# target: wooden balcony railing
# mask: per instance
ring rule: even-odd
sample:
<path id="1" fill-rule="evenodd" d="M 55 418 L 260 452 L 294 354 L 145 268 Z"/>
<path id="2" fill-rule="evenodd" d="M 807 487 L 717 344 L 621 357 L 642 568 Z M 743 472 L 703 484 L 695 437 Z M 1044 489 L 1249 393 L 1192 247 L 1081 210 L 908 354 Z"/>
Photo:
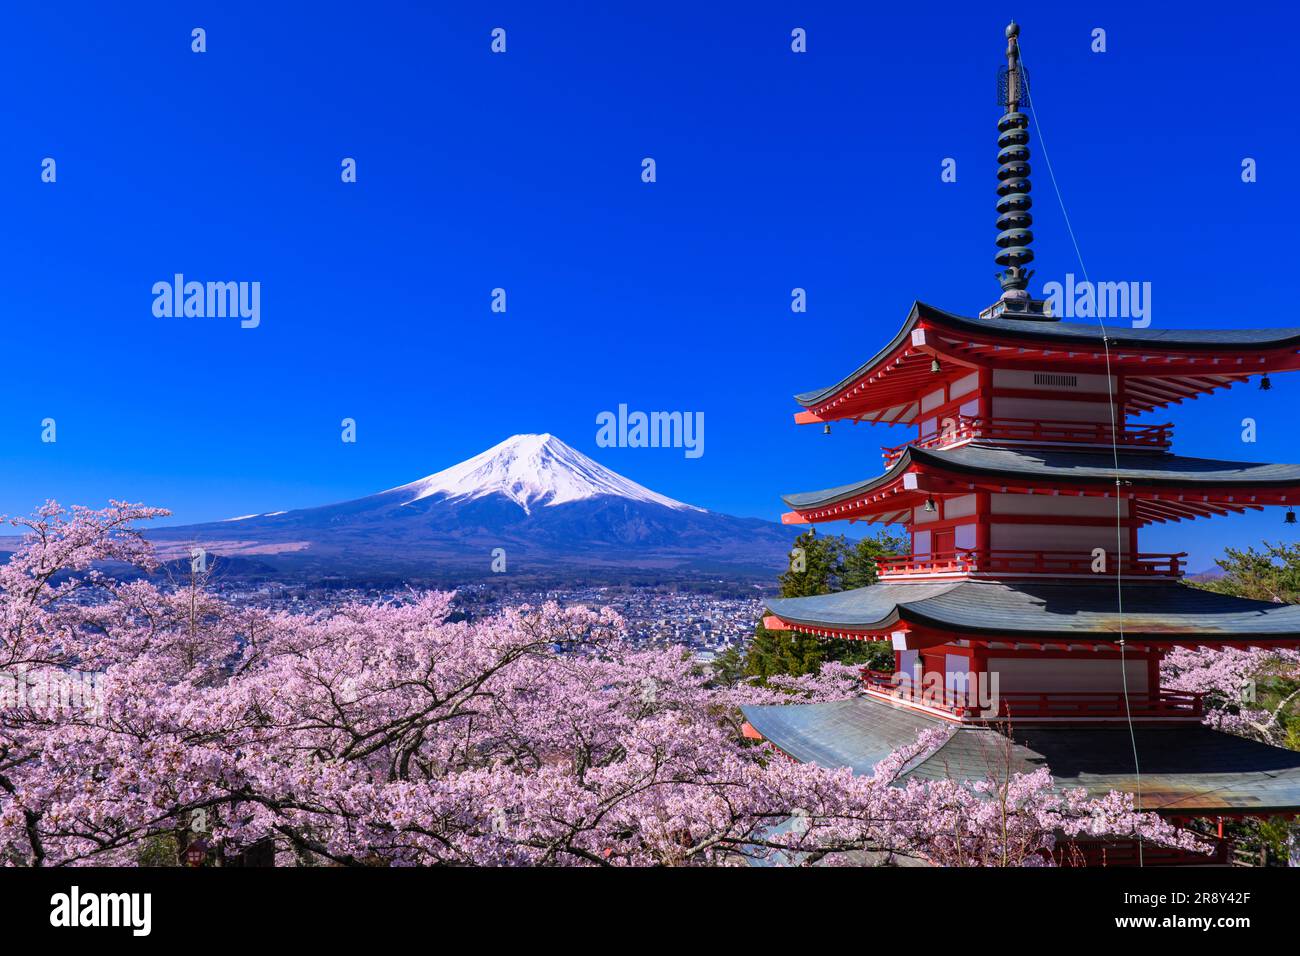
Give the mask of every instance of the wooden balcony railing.
<path id="1" fill-rule="evenodd" d="M 1129 692 L 1127 706 L 1124 693 L 1062 692 L 1048 692 L 1038 693 L 1012 692 L 999 694 L 999 715 L 1013 719 L 1028 719 L 1040 717 L 1123 717 L 1127 712 L 1136 717 L 1202 717 L 1202 698 L 1198 694 L 1161 690 L 1154 694 Z"/>
<path id="2" fill-rule="evenodd" d="M 1195 836 L 1211 848 L 1204 853 L 1191 849 L 1164 847 L 1145 841 L 1140 848 L 1136 840 L 1112 839 L 1108 840 L 1071 838 L 1058 839 L 1050 854 L 1058 866 L 1119 867 L 1179 865 L 1183 866 L 1232 865 L 1233 846 L 1231 841 L 1196 832 Z"/>
<path id="3" fill-rule="evenodd" d="M 960 441 L 979 439 L 1050 443 L 1071 443 L 1111 445 L 1113 436 L 1118 445 L 1141 448 L 1167 448 L 1171 443 L 1173 424 L 1142 425 L 1122 423 L 1115 429 L 1108 423 L 1099 423 L 1000 418 L 977 416 L 959 416 L 949 420 L 949 426 L 921 436 L 916 440 L 892 447 L 881 447 L 886 467 L 892 465 L 909 445 L 925 448 L 946 446 Z"/>
<path id="4" fill-rule="evenodd" d="M 939 681 L 917 683 L 910 676 L 864 669 L 860 672 L 865 686 L 872 694 L 944 711 L 963 718 L 1025 720 L 1046 719 L 1123 719 L 1127 715 L 1137 718 L 1199 719 L 1203 714 L 1202 695 L 1161 689 L 1157 693 L 1130 692 L 1126 703 L 1123 692 L 999 692 L 996 696 L 996 711 L 987 713 L 972 693 L 930 685 Z"/>
<path id="5" fill-rule="evenodd" d="M 946 711 L 957 716 L 976 715 L 979 708 L 971 705 L 970 695 L 944 687 L 932 687 L 919 685 L 907 675 L 899 675 L 889 671 L 876 671 L 864 668 L 860 672 L 866 689 L 878 696 L 886 696 L 909 703 L 921 705 Z"/>
<path id="6" fill-rule="evenodd" d="M 1072 551 L 959 550 L 945 553 L 876 558 L 878 574 L 882 580 L 906 577 L 945 574 L 982 573 L 1038 575 L 1090 575 L 1100 573 L 1093 570 L 1094 559 L 1091 553 Z M 1184 565 L 1181 559 L 1187 556 L 1186 552 L 1173 553 L 1141 553 L 1120 557 L 1120 571 L 1125 575 L 1144 576 L 1181 577 Z M 1106 573 L 1113 574 L 1115 570 L 1115 555 L 1107 553 Z"/>

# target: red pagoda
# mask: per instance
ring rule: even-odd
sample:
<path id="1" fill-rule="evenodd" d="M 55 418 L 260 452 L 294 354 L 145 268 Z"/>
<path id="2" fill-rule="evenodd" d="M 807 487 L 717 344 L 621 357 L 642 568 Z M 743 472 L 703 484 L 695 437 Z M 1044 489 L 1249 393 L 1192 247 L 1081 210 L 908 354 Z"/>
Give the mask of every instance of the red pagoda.
<path id="1" fill-rule="evenodd" d="M 788 524 L 846 521 L 906 525 L 912 554 L 881 561 L 878 584 L 846 592 L 770 601 L 766 627 L 821 636 L 893 642 L 895 673 L 866 672 L 864 696 L 831 704 L 744 709 L 753 731 L 793 758 L 870 773 L 875 763 L 928 727 L 956 725 L 948 744 L 911 771 L 914 777 L 984 777 L 992 744 L 1011 754 L 1012 770 L 1049 766 L 1058 786 L 1134 793 L 1140 808 L 1176 818 L 1300 814 L 1300 755 L 1205 727 L 1199 697 L 1161 687 L 1160 660 L 1174 646 L 1300 647 L 1300 606 L 1251 601 L 1182 585 L 1183 554 L 1144 553 L 1139 534 L 1145 526 L 1300 503 L 1300 466 L 1212 460 L 1173 454 L 1171 426 L 1132 424 L 1131 417 L 1261 376 L 1300 368 L 1300 328 L 1214 331 L 1131 328 L 1062 322 L 1028 292 L 1032 251 L 1028 116 L 1019 109 L 1027 91 L 1012 22 L 1002 78 L 1006 108 L 999 124 L 997 239 L 1002 297 L 974 319 L 916 302 L 897 334 L 866 362 L 833 385 L 796 396 L 801 425 L 846 421 L 914 425 L 917 435 L 903 446 L 884 449 L 884 472 L 837 487 L 786 496 Z"/>

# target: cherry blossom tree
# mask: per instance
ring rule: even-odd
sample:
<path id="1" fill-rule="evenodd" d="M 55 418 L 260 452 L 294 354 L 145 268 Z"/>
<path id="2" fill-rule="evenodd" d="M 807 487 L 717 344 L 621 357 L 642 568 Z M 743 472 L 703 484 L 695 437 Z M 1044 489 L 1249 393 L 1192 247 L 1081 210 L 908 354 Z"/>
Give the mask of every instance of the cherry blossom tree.
<path id="1" fill-rule="evenodd" d="M 1258 647 L 1180 648 L 1170 652 L 1162 662 L 1162 683 L 1174 690 L 1201 694 L 1206 704 L 1205 722 L 1214 727 L 1277 746 L 1296 745 L 1294 731 L 1288 729 L 1288 719 L 1295 720 L 1294 710 L 1300 702 L 1300 650 Z"/>
<path id="2" fill-rule="evenodd" d="M 718 688 L 683 649 L 638 650 L 625 643 L 616 614 L 548 604 L 475 620 L 453 620 L 451 594 L 413 594 L 404 601 L 336 606 L 327 612 L 294 615 L 234 607 L 205 591 L 199 578 L 176 588 L 112 569 L 153 569 L 156 559 L 133 525 L 165 512 L 124 503 L 66 512 L 53 503 L 19 524 L 26 540 L 0 574 L 0 767 L 0 861 L 13 865 L 129 865 L 161 852 L 175 862 L 194 843 L 213 864 L 273 840 L 279 863 L 309 865 L 734 865 L 748 862 L 847 863 L 905 853 L 939 865 L 1036 865 L 1049 863 L 1058 837 L 1127 837 L 1192 847 L 1190 838 L 1115 793 L 1101 800 L 1055 790 L 1047 771 L 970 782 L 903 780 L 909 767 L 944 741 L 933 732 L 890 756 L 869 776 L 791 761 L 742 735 L 739 705 L 841 699 L 857 691 L 856 669 L 828 664 L 818 675 Z M 90 694 L 51 692 L 72 685 Z"/>
<path id="3" fill-rule="evenodd" d="M 1300 651 L 1284 648 L 1176 648 L 1161 662 L 1162 683 L 1172 689 L 1202 694 L 1205 705 L 1204 723 L 1213 728 L 1276 746 L 1300 749 Z M 1227 832 L 1239 848 L 1284 860 L 1300 860 L 1300 828 L 1284 816 L 1265 820 L 1247 820 L 1227 823 Z"/>

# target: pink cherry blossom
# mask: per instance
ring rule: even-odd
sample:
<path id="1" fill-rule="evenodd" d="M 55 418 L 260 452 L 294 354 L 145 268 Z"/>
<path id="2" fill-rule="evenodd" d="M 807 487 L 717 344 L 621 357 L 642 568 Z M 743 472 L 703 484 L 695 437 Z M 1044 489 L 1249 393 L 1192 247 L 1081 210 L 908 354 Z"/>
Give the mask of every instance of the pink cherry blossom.
<path id="1" fill-rule="evenodd" d="M 164 512 L 123 503 L 66 512 L 52 502 L 27 522 L 27 543 L 0 571 L 0 672 L 32 681 L 90 680 L 94 701 L 8 700 L 0 711 L 0 860 L 11 865 L 131 865 L 150 847 L 181 849 L 200 834 L 215 861 L 271 839 L 282 864 L 383 865 L 734 865 L 760 860 L 797 864 L 861 862 L 855 851 L 914 857 L 939 865 L 1046 865 L 1058 838 L 1120 836 L 1190 847 L 1195 841 L 1115 793 L 1101 800 L 1056 790 L 1047 771 L 976 781 L 902 782 L 908 767 L 943 741 L 933 732 L 887 758 L 871 776 L 791 761 L 742 736 L 740 704 L 835 700 L 857 692 L 856 669 L 831 665 L 816 676 L 726 689 L 682 649 L 637 650 L 622 640 L 622 623 L 613 612 L 546 606 L 510 610 L 485 620 L 451 620 L 452 595 L 429 592 L 398 602 L 342 605 L 326 613 L 293 615 L 234 608 L 194 584 L 175 588 L 109 575 L 107 567 L 152 567 L 152 554 L 132 526 Z"/>
<path id="2" fill-rule="evenodd" d="M 1300 696 L 1300 649 L 1258 647 L 1186 648 L 1179 647 L 1170 652 L 1161 663 L 1162 684 L 1172 689 L 1202 694 L 1206 703 L 1205 723 L 1218 729 L 1276 745 L 1283 745 L 1285 733 L 1283 718 L 1289 708 Z M 1269 682 L 1277 683 L 1282 689 L 1270 708 L 1259 707 L 1259 686 Z"/>

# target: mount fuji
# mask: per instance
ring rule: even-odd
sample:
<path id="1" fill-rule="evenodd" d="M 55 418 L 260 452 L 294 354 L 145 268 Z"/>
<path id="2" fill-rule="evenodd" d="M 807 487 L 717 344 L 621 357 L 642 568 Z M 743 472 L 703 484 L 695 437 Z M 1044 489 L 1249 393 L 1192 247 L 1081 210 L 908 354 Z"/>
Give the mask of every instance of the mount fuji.
<path id="1" fill-rule="evenodd" d="M 411 502 L 438 495 L 451 502 L 477 499 L 498 494 L 509 498 L 530 515 L 534 505 L 550 507 L 602 496 L 612 496 L 678 509 L 703 510 L 660 495 L 605 468 L 550 434 L 526 435 L 512 437 L 478 455 L 448 469 L 385 493 L 412 495 Z"/>
<path id="2" fill-rule="evenodd" d="M 366 497 L 320 507 L 246 515 L 217 522 L 151 530 L 148 534 L 166 560 L 186 557 L 198 545 L 233 572 L 269 577 L 378 579 L 385 578 L 446 582 L 492 577 L 604 581 L 724 577 L 770 581 L 785 564 L 796 532 L 773 522 L 718 514 L 666 497 L 608 469 L 548 433 L 514 436 L 467 460 L 423 478 Z M 494 549 L 504 549 L 507 575 L 493 574 Z"/>

